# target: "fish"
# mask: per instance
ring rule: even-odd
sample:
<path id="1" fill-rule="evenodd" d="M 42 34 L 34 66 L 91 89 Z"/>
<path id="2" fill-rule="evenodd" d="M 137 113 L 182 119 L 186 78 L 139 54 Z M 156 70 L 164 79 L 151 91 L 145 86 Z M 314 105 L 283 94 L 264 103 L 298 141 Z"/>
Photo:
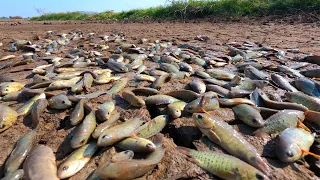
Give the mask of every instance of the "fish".
<path id="1" fill-rule="evenodd" d="M 38 125 L 40 121 L 40 116 L 45 112 L 47 107 L 49 103 L 48 103 L 47 99 L 39 99 L 33 106 L 31 110 L 32 127 L 34 128 L 38 127 Z"/>
<path id="2" fill-rule="evenodd" d="M 72 112 L 70 116 L 70 124 L 74 126 L 78 124 L 83 120 L 84 116 L 84 104 L 89 100 L 85 99 L 81 99 L 77 104 Z"/>
<path id="3" fill-rule="evenodd" d="M 193 72 L 193 70 L 192 66 L 187 63 L 183 62 L 179 62 L 179 66 L 181 70 L 188 72 Z"/>
<path id="4" fill-rule="evenodd" d="M 92 134 L 92 136 L 94 139 L 98 139 L 100 135 L 101 135 L 103 131 L 113 126 L 115 123 L 120 117 L 120 113 L 116 110 L 114 110 L 110 115 L 109 119 L 102 123 L 97 126 Z"/>
<path id="5" fill-rule="evenodd" d="M 33 79 L 33 83 L 35 84 L 42 83 L 47 81 L 51 81 L 49 80 L 51 79 L 45 76 L 42 76 L 37 74 L 35 75 L 34 75 L 32 79 Z"/>
<path id="6" fill-rule="evenodd" d="M 233 88 L 239 89 L 246 90 L 252 90 L 252 91 L 258 88 L 261 89 L 269 85 L 269 81 L 263 80 L 251 80 L 246 79 L 246 80 L 241 81 L 241 83 Z"/>
<path id="7" fill-rule="evenodd" d="M 220 80 L 213 78 L 209 78 L 202 80 L 207 83 L 216 85 L 221 86 L 223 86 L 227 84 L 227 82 L 225 81 Z"/>
<path id="8" fill-rule="evenodd" d="M 139 95 L 142 94 L 140 95 L 144 95 L 148 96 L 151 95 L 155 95 L 159 93 L 160 92 L 156 89 L 147 87 L 142 87 L 138 88 L 132 89 L 132 92 Z"/>
<path id="9" fill-rule="evenodd" d="M 25 173 L 25 176 L 26 180 L 60 180 L 57 176 L 56 158 L 51 148 L 47 146 L 41 145 L 40 145 L 35 148 L 34 148 L 26 159 L 23 165 L 23 169 Z"/>
<path id="10" fill-rule="evenodd" d="M 171 74 L 165 74 L 163 75 L 162 75 L 156 78 L 156 80 L 152 83 L 150 87 L 155 89 L 160 90 L 162 85 L 166 82 L 170 80 L 171 78 Z"/>
<path id="11" fill-rule="evenodd" d="M 283 110 L 269 117 L 266 121 L 265 125 L 261 128 L 252 133 L 254 134 L 253 135 L 260 137 L 264 137 L 268 135 L 274 134 L 278 134 L 285 130 L 286 128 L 293 127 L 301 126 L 305 118 L 304 112 L 303 111 L 293 110 Z"/>
<path id="12" fill-rule="evenodd" d="M 174 102 L 181 101 L 171 96 L 160 94 L 161 95 L 156 95 L 150 96 L 145 99 L 145 103 L 148 105 L 156 105 L 169 104 Z"/>
<path id="13" fill-rule="evenodd" d="M 254 106 L 256 105 L 251 101 L 249 99 L 243 98 L 235 98 L 231 99 L 225 98 L 222 98 L 218 99 L 220 105 L 225 106 L 233 106 L 241 104 L 246 104 Z"/>
<path id="14" fill-rule="evenodd" d="M 167 111 L 170 116 L 175 119 L 176 118 L 180 117 L 184 108 L 187 104 L 186 102 L 182 101 L 179 101 L 172 103 L 168 105 Z"/>
<path id="15" fill-rule="evenodd" d="M 276 147 L 276 154 L 279 159 L 283 162 L 293 162 L 298 160 L 308 154 L 311 146 L 314 142 L 314 136 L 309 132 L 301 128 L 292 127 L 284 130 L 279 136 L 277 140 Z"/>
<path id="16" fill-rule="evenodd" d="M 16 57 L 15 55 L 7 55 L 5 56 L 1 58 L 0 57 L 0 61 L 2 61 L 12 59 Z"/>
<path id="17" fill-rule="evenodd" d="M 233 156 L 217 152 L 211 151 L 206 152 L 204 151 L 199 151 L 179 146 L 175 149 L 179 152 L 187 156 L 190 161 L 196 164 L 214 175 L 219 177 L 223 179 L 251 179 L 268 180 L 269 178 L 263 173 L 254 167 L 239 159 Z"/>
<path id="18" fill-rule="evenodd" d="M 55 109 L 66 109 L 72 106 L 72 102 L 69 99 L 65 94 L 59 94 L 55 96 L 54 96 L 48 100 L 49 104 L 49 107 Z"/>
<path id="19" fill-rule="evenodd" d="M 207 86 L 207 90 L 210 91 L 216 92 L 217 94 L 223 97 L 227 97 L 230 91 L 229 90 L 217 85 L 208 84 Z"/>
<path id="20" fill-rule="evenodd" d="M 139 55 L 132 61 L 131 65 L 132 69 L 136 69 L 141 65 L 143 65 L 143 61 L 147 58 L 147 55 L 145 54 L 141 54 Z"/>
<path id="21" fill-rule="evenodd" d="M 46 99 L 46 97 L 45 93 L 41 93 L 41 94 L 36 95 L 32 98 L 29 100 L 24 104 L 18 107 L 16 111 L 18 114 L 18 116 L 25 116 L 31 113 L 32 108 L 35 103 L 40 99 Z"/>
<path id="22" fill-rule="evenodd" d="M 303 121 L 310 123 L 311 123 L 319 127 L 320 127 L 320 112 L 312 111 L 313 110 L 308 110 L 304 112 L 305 116 L 305 120 Z"/>
<path id="23" fill-rule="evenodd" d="M 0 84 L 0 96 L 6 95 L 14 92 L 20 91 L 25 85 L 25 84 L 18 82 L 3 82 L 1 83 Z"/>
<path id="24" fill-rule="evenodd" d="M 269 108 L 281 110 L 287 109 L 291 109 L 303 111 L 306 111 L 308 108 L 302 104 L 286 102 L 282 102 L 274 101 L 270 100 L 266 94 L 260 90 L 258 90 L 258 93 L 261 98 L 262 98 L 263 102 L 264 105 Z"/>
<path id="25" fill-rule="evenodd" d="M 107 62 L 107 66 L 111 69 L 117 72 L 127 72 L 129 71 L 128 67 L 126 67 L 124 63 L 120 62 L 117 62 L 112 59 L 109 59 Z"/>
<path id="26" fill-rule="evenodd" d="M 113 77 L 109 77 L 101 78 L 101 77 L 93 81 L 97 84 L 105 84 L 116 81 L 122 78 L 120 77 L 122 76 L 111 76 Z"/>
<path id="27" fill-rule="evenodd" d="M 9 174 L 2 178 L 1 180 L 19 180 L 23 178 L 24 174 L 24 170 L 23 169 L 20 169 L 16 170 L 16 171 Z"/>
<path id="28" fill-rule="evenodd" d="M 291 101 L 289 102 L 297 103 L 301 104 L 307 108 L 304 111 L 308 109 L 311 110 L 320 112 L 320 99 L 315 97 L 309 96 L 300 92 L 288 92 L 284 94 L 286 100 Z"/>
<path id="29" fill-rule="evenodd" d="M 297 92 L 298 90 L 294 87 L 283 77 L 277 74 L 272 74 L 271 77 L 272 81 L 278 86 L 281 88 L 291 92 Z"/>
<path id="30" fill-rule="evenodd" d="M 194 113 L 192 116 L 194 120 L 195 124 L 200 130 L 206 136 L 213 142 L 215 143 L 232 155 L 248 163 L 268 175 L 270 171 L 268 164 L 261 158 L 256 149 L 256 148 L 246 141 L 242 135 L 235 130 L 227 123 L 215 117 L 208 115 L 204 113 Z"/>
<path id="31" fill-rule="evenodd" d="M 81 147 L 87 143 L 92 134 L 96 127 L 96 121 L 95 112 L 94 110 L 90 110 L 92 111 L 84 118 L 83 122 L 76 127 L 75 133 L 71 140 L 71 147 L 74 149 Z"/>
<path id="32" fill-rule="evenodd" d="M 179 71 L 179 67 L 176 66 L 172 64 L 167 63 L 163 63 L 161 64 L 160 65 L 160 69 L 161 69 L 169 73 L 178 73 Z"/>
<path id="33" fill-rule="evenodd" d="M 139 81 L 144 81 L 153 82 L 157 79 L 155 77 L 148 75 L 143 74 L 139 74 L 135 76 L 135 79 Z"/>
<path id="34" fill-rule="evenodd" d="M 189 84 L 190 88 L 195 92 L 200 94 L 204 94 L 202 93 L 206 92 L 206 85 L 202 80 L 198 79 L 196 79 L 192 80 Z"/>
<path id="35" fill-rule="evenodd" d="M 118 162 L 124 161 L 128 161 L 132 160 L 132 159 L 134 156 L 134 152 L 130 150 L 125 150 L 127 151 L 123 151 L 116 154 L 112 156 L 111 160 L 103 164 L 96 169 L 90 176 L 90 177 L 87 178 L 87 180 L 101 180 L 101 177 L 100 179 L 99 174 L 102 168 L 103 167 L 113 162 L 113 163 Z"/>
<path id="36" fill-rule="evenodd" d="M 229 80 L 229 81 L 233 79 L 235 76 L 234 74 L 223 70 L 215 69 L 207 69 L 206 72 L 213 78 L 215 78 L 219 80 Z"/>
<path id="37" fill-rule="evenodd" d="M 306 78 L 298 78 L 294 80 L 294 84 L 296 88 L 305 93 L 312 96 L 319 97 L 320 97 L 320 88 L 318 88 L 317 84 L 311 80 L 310 80 Z M 297 92 L 296 90 L 295 92 Z"/>
<path id="38" fill-rule="evenodd" d="M 98 147 L 95 142 L 90 142 L 90 143 L 83 146 L 75 150 L 71 155 L 66 158 L 66 160 L 61 163 L 58 168 L 57 173 L 58 178 L 63 179 L 69 178 L 70 177 L 74 175 L 78 172 L 87 164 L 98 149 Z"/>
<path id="39" fill-rule="evenodd" d="M 115 109 L 115 102 L 113 101 L 110 101 L 106 102 L 100 105 L 99 108 L 96 113 L 97 114 L 97 118 L 101 121 L 106 121 L 110 118 L 111 114 Z"/>
<path id="40" fill-rule="evenodd" d="M 122 78 L 116 82 L 112 87 L 113 88 L 111 88 L 107 91 L 105 92 L 108 94 L 112 94 L 110 95 L 115 94 L 116 94 L 122 90 L 127 84 L 128 82 L 128 78 Z"/>
<path id="41" fill-rule="evenodd" d="M 171 91 L 164 94 L 167 95 L 168 95 L 178 99 L 186 102 L 190 102 L 200 97 L 200 94 L 197 93 L 193 91 L 189 90 L 174 90 L 176 91 Z"/>
<path id="42" fill-rule="evenodd" d="M 320 78 L 320 69 L 310 69 L 308 70 L 300 71 L 301 74 L 307 77 L 314 78 Z"/>
<path id="43" fill-rule="evenodd" d="M 93 77 L 90 73 L 85 73 L 83 77 L 83 81 L 84 87 L 88 92 L 89 88 L 91 88 L 91 87 L 93 83 L 94 78 Z"/>
<path id="44" fill-rule="evenodd" d="M 151 141 L 147 139 L 136 136 L 137 137 L 129 137 L 122 140 L 116 144 L 116 148 L 117 147 L 124 150 L 130 150 L 137 153 L 150 153 L 156 150 L 156 145 Z"/>
<path id="45" fill-rule="evenodd" d="M 123 90 L 121 94 L 122 98 L 132 106 L 136 107 L 140 107 L 145 106 L 145 101 L 140 97 L 135 95 L 132 91 L 128 90 Z"/>
<path id="46" fill-rule="evenodd" d="M 258 128 L 263 127 L 265 122 L 264 121 L 261 115 L 259 110 L 254 107 L 247 104 L 241 104 L 234 106 L 232 109 L 235 115 L 241 120 L 248 125 L 252 127 L 256 127 Z"/>
<path id="47" fill-rule="evenodd" d="M 0 83 L 7 82 L 14 82 L 15 80 L 15 79 L 7 76 L 1 75 L 0 76 Z"/>
<path id="48" fill-rule="evenodd" d="M 37 133 L 35 130 L 32 130 L 30 131 L 19 139 L 16 144 L 9 157 L 6 161 L 4 171 L 6 176 L 17 171 L 25 159 L 31 151 L 33 144 L 34 139 Z"/>
<path id="49" fill-rule="evenodd" d="M 136 131 L 142 124 L 143 123 L 142 118 L 144 116 L 145 116 L 147 110 L 143 109 L 140 109 L 135 116 L 131 119 L 118 125 L 105 130 L 99 137 L 97 142 L 98 146 L 108 146 L 113 144 L 127 137 L 129 137 L 133 135 Z"/>
<path id="50" fill-rule="evenodd" d="M 314 55 L 310 55 L 312 56 L 307 56 L 302 59 L 302 61 L 311 63 L 315 64 L 320 65 L 320 56 Z"/>
<path id="51" fill-rule="evenodd" d="M 219 103 L 217 97 L 217 96 L 212 93 L 207 92 L 207 93 L 193 101 L 189 102 L 184 108 L 185 113 L 186 112 L 193 113 L 200 112 L 209 111 L 213 110 L 218 109 L 220 108 Z"/>
<path id="52" fill-rule="evenodd" d="M 207 73 L 203 71 L 195 71 L 195 75 L 196 75 L 204 79 L 211 79 L 212 77 Z"/>
<path id="53" fill-rule="evenodd" d="M 160 132 L 161 132 L 162 129 L 168 124 L 169 120 L 169 116 L 167 115 L 160 115 L 142 125 L 137 131 L 137 136 L 140 137 L 145 138 L 149 138 L 155 135 Z"/>
<path id="54" fill-rule="evenodd" d="M 235 98 L 241 98 L 249 96 L 252 92 L 252 91 L 238 89 L 232 88 L 231 89 L 228 93 L 227 96 L 227 98 L 232 98 L 230 99 Z"/>
<path id="55" fill-rule="evenodd" d="M 47 90 L 58 90 L 67 88 L 71 88 L 73 86 L 79 81 L 81 80 L 81 77 L 74 77 L 74 78 L 67 80 L 58 80 L 54 81 L 48 86 Z"/>
<path id="56" fill-rule="evenodd" d="M 84 83 L 84 79 L 82 79 L 79 81 L 71 87 L 71 92 L 75 93 L 79 93 L 83 91 Z"/>
<path id="57" fill-rule="evenodd" d="M 146 158 L 144 159 L 138 159 L 140 160 L 133 159 L 129 161 L 120 161 L 112 162 L 101 167 L 99 167 L 99 174 L 100 178 L 105 179 L 133 179 L 141 176 L 154 169 L 156 166 L 162 159 L 164 155 L 165 151 L 162 147 L 162 136 L 156 136 L 154 143 L 156 145 L 156 149 L 152 153 L 148 154 Z"/>
<path id="58" fill-rule="evenodd" d="M 244 71 L 245 75 L 252 80 L 266 80 L 268 79 L 268 75 L 267 75 L 261 71 L 260 71 L 254 67 L 250 65 L 246 67 Z"/>

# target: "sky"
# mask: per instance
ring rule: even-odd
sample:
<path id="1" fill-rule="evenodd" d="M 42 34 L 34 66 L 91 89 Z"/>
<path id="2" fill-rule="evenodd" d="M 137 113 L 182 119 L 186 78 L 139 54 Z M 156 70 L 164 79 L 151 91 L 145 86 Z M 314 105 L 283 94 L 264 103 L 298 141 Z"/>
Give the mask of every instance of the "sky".
<path id="1" fill-rule="evenodd" d="M 152 7 L 165 4 L 167 0 L 0 0 L 0 17 L 18 16 L 27 17 L 39 16 L 40 15 L 37 11 L 37 9 L 41 9 L 44 13 L 67 12 L 77 11 L 98 12 L 102 12 L 108 10 L 113 10 L 117 12 L 125 11 L 130 9 L 145 8 Z"/>

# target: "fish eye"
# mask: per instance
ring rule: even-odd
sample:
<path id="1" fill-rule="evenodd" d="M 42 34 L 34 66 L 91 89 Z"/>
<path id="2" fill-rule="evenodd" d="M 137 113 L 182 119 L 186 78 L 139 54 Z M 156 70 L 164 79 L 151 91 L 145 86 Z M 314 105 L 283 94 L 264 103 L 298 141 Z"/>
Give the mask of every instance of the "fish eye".
<path id="1" fill-rule="evenodd" d="M 66 166 L 65 166 L 63 167 L 63 171 L 65 171 L 69 168 Z"/>
<path id="2" fill-rule="evenodd" d="M 200 114 L 198 114 L 197 117 L 198 119 L 202 119 L 204 117 Z"/>
<path id="3" fill-rule="evenodd" d="M 107 135 L 103 135 L 102 138 L 104 139 L 109 137 Z"/>
<path id="4" fill-rule="evenodd" d="M 0 125 L 0 129 L 4 128 L 5 126 L 6 125 L 2 124 Z"/>
<path id="5" fill-rule="evenodd" d="M 192 108 L 190 107 L 188 107 L 188 110 L 192 110 Z"/>
<path id="6" fill-rule="evenodd" d="M 7 87 L 5 90 L 6 91 L 8 91 Z"/>
<path id="7" fill-rule="evenodd" d="M 67 102 L 63 101 L 62 100 L 62 104 L 65 104 Z"/>
<path id="8" fill-rule="evenodd" d="M 256 176 L 257 179 L 259 180 L 263 180 L 264 179 L 263 175 L 257 173 Z"/>
<path id="9" fill-rule="evenodd" d="M 256 123 L 258 121 L 256 119 L 252 119 L 252 122 Z"/>
<path id="10" fill-rule="evenodd" d="M 286 151 L 286 155 L 289 157 L 293 157 L 295 155 L 290 151 L 288 151 L 287 153 Z"/>
<path id="11" fill-rule="evenodd" d="M 85 140 L 83 140 L 80 142 L 81 144 L 85 143 Z"/>
<path id="12" fill-rule="evenodd" d="M 130 151 L 128 150 L 123 153 L 127 154 L 130 154 Z"/>

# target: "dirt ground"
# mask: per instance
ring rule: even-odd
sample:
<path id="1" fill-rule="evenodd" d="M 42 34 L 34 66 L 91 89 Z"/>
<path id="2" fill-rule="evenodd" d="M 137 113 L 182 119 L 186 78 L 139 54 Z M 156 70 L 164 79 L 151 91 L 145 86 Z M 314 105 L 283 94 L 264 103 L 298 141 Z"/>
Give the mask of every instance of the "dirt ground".
<path id="1" fill-rule="evenodd" d="M 263 23 L 255 21 L 241 22 L 229 22 L 213 23 L 209 22 L 167 23 L 114 23 L 73 21 L 51 22 L 6 21 L 0 21 L 0 42 L 4 43 L 0 48 L 0 57 L 11 54 L 7 50 L 10 46 L 9 42 L 13 39 L 25 39 L 35 43 L 43 41 L 46 31 L 52 31 L 60 33 L 67 33 L 75 29 L 79 29 L 85 34 L 93 32 L 97 34 L 108 35 L 112 32 L 124 32 L 129 42 L 136 43 L 138 38 L 146 38 L 151 41 L 158 40 L 165 40 L 196 44 L 207 49 L 221 50 L 225 49 L 221 44 L 234 41 L 239 42 L 247 41 L 258 42 L 277 48 L 284 49 L 299 48 L 303 53 L 320 55 L 320 25 L 315 23 L 298 24 L 278 23 Z M 159 165 L 145 176 L 148 179 L 217 179 L 182 156 L 175 151 L 176 144 L 199 149 L 220 149 L 209 143 L 205 138 L 201 138 L 201 133 L 195 126 L 190 115 L 173 121 L 162 131 L 165 136 L 163 145 L 166 151 L 165 156 Z M 72 152 L 68 136 L 73 128 L 68 121 L 71 110 L 63 111 L 51 110 L 43 115 L 43 120 L 36 138 L 36 144 L 45 144 L 53 149 L 59 162 Z M 274 155 L 274 141 L 265 142 L 261 139 L 249 135 L 254 130 L 248 128 L 243 124 L 233 123 L 235 128 L 242 132 L 247 140 L 254 145 L 267 161 L 273 166 L 274 170 L 271 174 L 271 179 L 318 179 L 305 163 L 280 163 Z M 13 127 L 0 134 L 0 177 L 3 177 L 3 165 L 7 157 L 11 152 L 17 140 L 23 135 L 30 130 L 30 116 L 18 119 Z M 109 160 L 117 150 L 113 148 L 101 148 L 91 161 L 78 173 L 69 179 L 85 179 L 101 164 Z M 8 69 L 0 70 L 0 75 L 7 75 L 27 84 L 32 82 L 30 71 L 20 71 L 27 68 L 34 68 L 45 62 L 40 61 L 33 63 Z M 126 109 L 127 104 L 120 98 L 116 97 L 117 105 L 120 106 L 121 119 L 129 119 L 138 109 L 132 108 Z M 193 78 L 186 79 L 167 83 L 161 90 L 161 92 L 177 89 L 183 89 Z M 229 122 L 234 120 L 233 112 L 228 107 L 212 113 L 224 120 Z M 200 34 L 207 36 L 211 39 L 207 42 L 201 42 L 193 40 L 195 36 Z M 102 103 L 111 98 L 106 95 L 92 100 L 93 103 Z M 147 86 L 147 83 L 129 83 L 128 87 Z M 112 83 L 90 89 L 92 92 L 98 89 L 111 87 Z M 18 107 L 21 103 L 3 103 L 14 108 Z M 104 56 L 109 56 L 111 52 L 103 51 Z M 41 40 L 34 40 L 34 36 L 39 36 Z M 156 64 L 149 63 L 148 69 Z M 15 56 L 21 53 L 15 51 Z M 109 46 L 112 51 L 114 46 Z M 0 65 L 6 62 L 2 61 Z M 19 71 L 14 73 L 10 71 Z M 17 58 L 13 60 L 21 60 Z M 279 92 L 275 90 L 271 92 Z"/>

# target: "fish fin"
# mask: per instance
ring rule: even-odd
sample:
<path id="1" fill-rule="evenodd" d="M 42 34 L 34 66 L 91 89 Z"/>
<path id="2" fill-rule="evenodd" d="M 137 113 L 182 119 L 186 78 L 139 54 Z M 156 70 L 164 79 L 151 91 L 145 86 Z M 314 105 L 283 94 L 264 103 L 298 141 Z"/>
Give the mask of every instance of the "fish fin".
<path id="1" fill-rule="evenodd" d="M 202 112 L 207 114 L 210 115 L 212 115 L 202 107 L 200 107 L 200 108 Z"/>
<path id="2" fill-rule="evenodd" d="M 130 137 L 136 140 L 137 140 L 141 139 L 135 134 L 132 134 Z"/>
<path id="3" fill-rule="evenodd" d="M 320 159 L 320 155 L 315 154 L 309 151 L 302 149 L 301 150 L 304 154 L 311 155 L 316 158 L 319 159 Z"/>
<path id="4" fill-rule="evenodd" d="M 258 129 L 258 130 L 255 131 L 251 134 L 257 137 L 264 138 L 262 139 L 267 139 L 269 136 L 267 133 L 263 132 Z"/>
<path id="5" fill-rule="evenodd" d="M 149 123 L 147 126 L 148 130 L 149 130 L 149 132 L 152 127 L 153 126 L 152 123 Z"/>
<path id="6" fill-rule="evenodd" d="M 297 122 L 297 127 L 299 127 L 311 133 L 311 130 L 307 127 L 300 121 Z"/>
<path id="7" fill-rule="evenodd" d="M 211 129 L 209 131 L 210 136 L 212 136 L 216 139 L 215 140 L 219 141 L 220 144 L 221 142 L 221 140 L 217 134 Z"/>

